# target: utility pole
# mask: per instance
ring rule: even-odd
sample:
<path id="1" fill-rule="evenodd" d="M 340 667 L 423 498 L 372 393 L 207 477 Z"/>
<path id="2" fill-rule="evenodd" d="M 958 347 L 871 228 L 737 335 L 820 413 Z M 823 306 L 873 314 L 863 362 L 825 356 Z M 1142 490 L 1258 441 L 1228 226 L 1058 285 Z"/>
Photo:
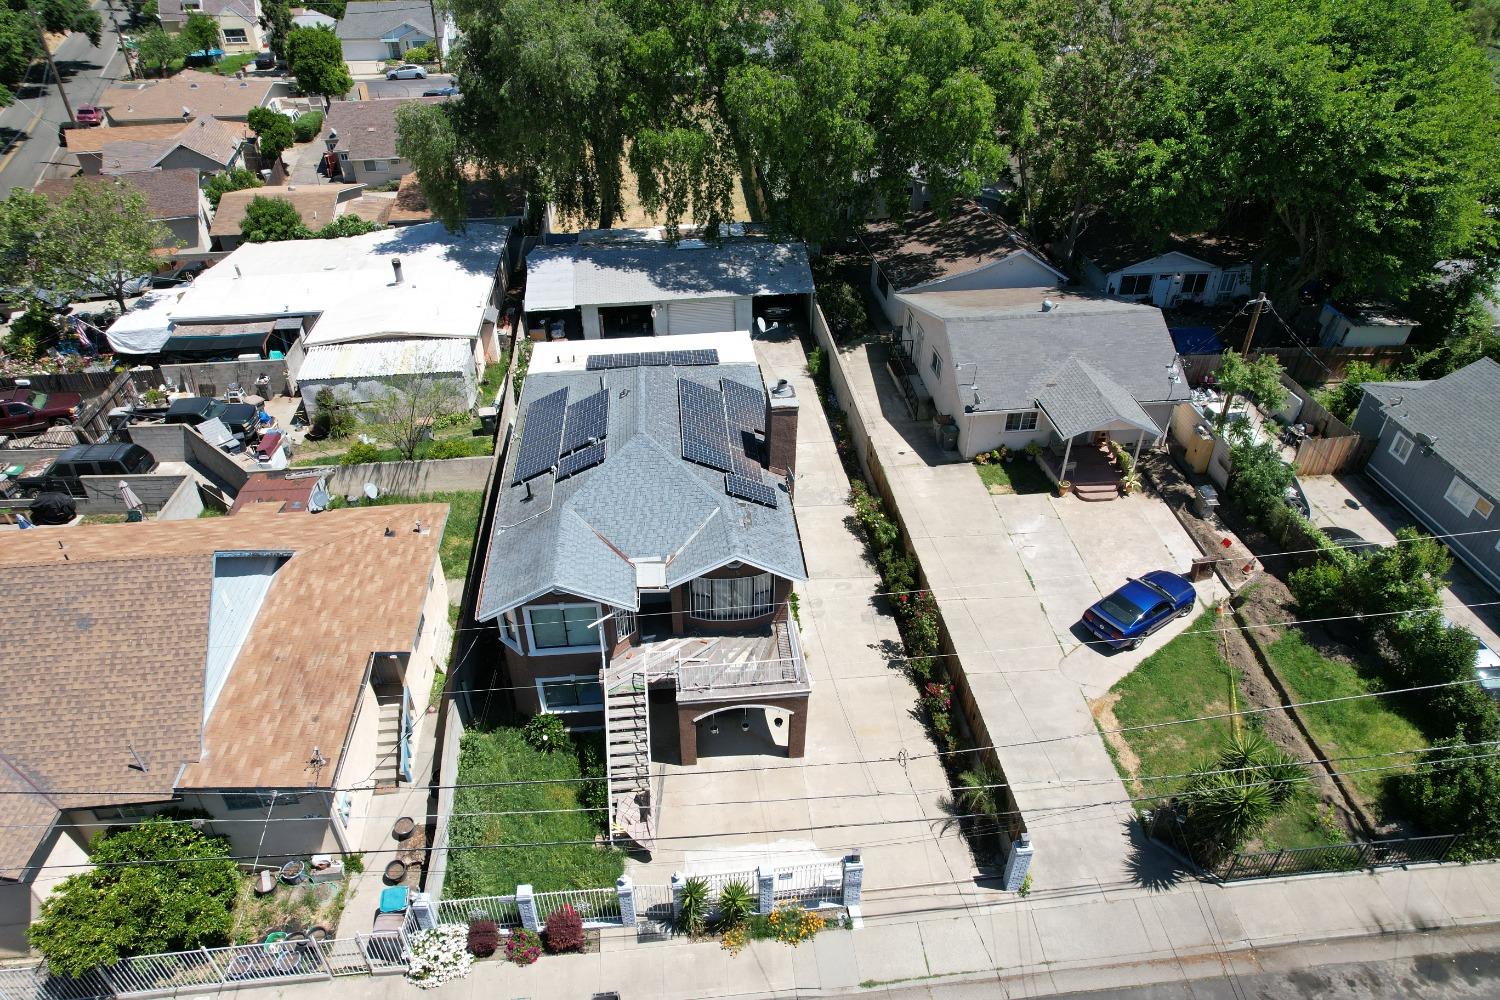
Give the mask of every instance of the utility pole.
<path id="1" fill-rule="evenodd" d="M 1249 323 L 1241 354 L 1244 356 L 1248 356 L 1253 340 L 1254 335 L 1262 309 L 1268 301 L 1263 290 L 1252 303 L 1254 307 Z"/>
<path id="2" fill-rule="evenodd" d="M 51 52 L 47 45 L 46 38 L 40 20 L 37 16 L 35 11 L 31 11 L 36 28 L 38 40 L 47 65 L 53 79 L 56 83 L 59 95 L 62 99 L 69 122 L 77 121 L 71 104 L 67 96 L 60 76 L 57 71 Z"/>
<path id="3" fill-rule="evenodd" d="M 131 57 L 131 50 L 127 47 L 125 37 L 119 23 L 112 0 L 108 0 L 107 5 L 113 27 L 116 33 L 120 49 L 126 63 L 127 70 L 132 80 L 136 79 L 136 70 Z"/>
<path id="4" fill-rule="evenodd" d="M 443 31 L 437 17 L 434 0 L 429 0 L 429 6 L 434 22 L 434 38 L 433 45 L 439 73 L 443 73 L 443 64 L 442 47 Z"/>

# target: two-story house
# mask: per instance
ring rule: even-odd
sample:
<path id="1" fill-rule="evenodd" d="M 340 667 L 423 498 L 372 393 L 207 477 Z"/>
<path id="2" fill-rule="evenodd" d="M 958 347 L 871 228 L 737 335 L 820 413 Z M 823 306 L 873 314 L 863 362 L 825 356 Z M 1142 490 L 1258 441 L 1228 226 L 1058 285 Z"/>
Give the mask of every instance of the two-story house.
<path id="1" fill-rule="evenodd" d="M 504 674 L 521 711 L 558 713 L 574 727 L 605 729 L 613 833 L 648 848 L 655 825 L 650 797 L 651 727 L 669 719 L 677 735 L 659 734 L 684 766 L 695 764 L 700 752 L 735 752 L 720 728 L 761 735 L 758 751 L 803 756 L 811 686 L 788 605 L 793 583 L 807 577 L 789 486 L 795 465 L 798 400 L 789 384 L 766 389 L 747 333 L 676 336 L 667 351 L 656 337 L 536 345 L 520 402 L 518 431 L 502 476 L 476 619 L 496 622 L 505 647 Z"/>

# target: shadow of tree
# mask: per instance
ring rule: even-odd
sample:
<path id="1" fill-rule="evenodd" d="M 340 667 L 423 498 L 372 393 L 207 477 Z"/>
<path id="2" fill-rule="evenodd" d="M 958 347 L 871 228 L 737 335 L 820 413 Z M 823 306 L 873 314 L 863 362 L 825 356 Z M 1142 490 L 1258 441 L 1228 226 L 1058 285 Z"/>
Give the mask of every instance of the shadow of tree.
<path id="1" fill-rule="evenodd" d="M 1189 862 L 1159 842 L 1149 837 L 1140 821 L 1134 818 L 1125 821 L 1131 846 L 1126 862 L 1126 867 L 1131 880 L 1142 887 L 1151 891 L 1165 891 L 1185 880 L 1201 877 L 1199 871 Z"/>

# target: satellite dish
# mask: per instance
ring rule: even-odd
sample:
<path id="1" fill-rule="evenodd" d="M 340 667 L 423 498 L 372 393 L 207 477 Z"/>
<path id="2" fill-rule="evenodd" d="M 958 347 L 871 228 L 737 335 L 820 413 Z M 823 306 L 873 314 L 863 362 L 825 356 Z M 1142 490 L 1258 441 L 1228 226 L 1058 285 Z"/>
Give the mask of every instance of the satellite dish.
<path id="1" fill-rule="evenodd" d="M 377 487 L 374 483 L 366 482 L 363 487 L 364 495 L 371 500 L 375 500 L 378 496 L 379 492 Z"/>

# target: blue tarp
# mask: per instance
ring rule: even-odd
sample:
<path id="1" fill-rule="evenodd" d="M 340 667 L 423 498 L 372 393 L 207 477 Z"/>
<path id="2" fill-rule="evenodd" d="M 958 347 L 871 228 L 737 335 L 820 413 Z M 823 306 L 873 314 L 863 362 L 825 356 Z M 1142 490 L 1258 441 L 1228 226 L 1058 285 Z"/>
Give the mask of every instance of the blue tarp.
<path id="1" fill-rule="evenodd" d="M 1190 327 L 1170 328 L 1169 331 L 1174 343 L 1174 348 L 1178 354 L 1218 354 L 1224 351 L 1225 347 L 1211 327 Z"/>

